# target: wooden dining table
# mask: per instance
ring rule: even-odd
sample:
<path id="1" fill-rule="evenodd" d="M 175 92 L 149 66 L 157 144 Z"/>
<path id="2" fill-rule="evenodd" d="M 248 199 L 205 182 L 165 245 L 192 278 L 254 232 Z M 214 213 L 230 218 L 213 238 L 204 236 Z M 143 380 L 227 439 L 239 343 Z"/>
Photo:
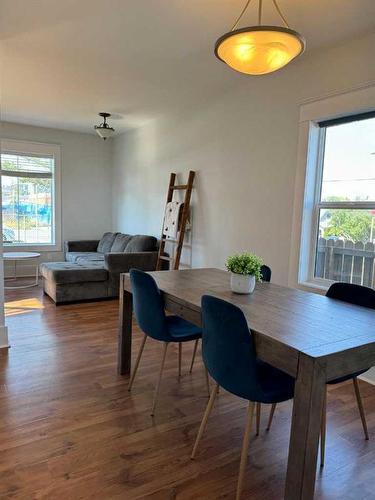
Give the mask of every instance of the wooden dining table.
<path id="1" fill-rule="evenodd" d="M 240 307 L 246 316 L 250 330 L 254 336 L 257 354 L 260 358 L 294 377 L 296 381 L 284 499 L 313 499 L 314 493 L 321 418 L 326 382 L 375 365 L 375 311 L 328 298 L 324 296 L 270 283 L 258 283 L 252 295 L 238 295 L 230 291 L 230 274 L 216 268 L 183 270 L 151 272 L 164 296 L 166 310 L 182 317 L 196 325 L 201 326 L 201 297 L 206 294 L 224 299 Z M 129 376 L 131 365 L 132 319 L 132 296 L 129 275 L 122 274 L 120 280 L 120 312 L 118 354 L 118 373 Z"/>

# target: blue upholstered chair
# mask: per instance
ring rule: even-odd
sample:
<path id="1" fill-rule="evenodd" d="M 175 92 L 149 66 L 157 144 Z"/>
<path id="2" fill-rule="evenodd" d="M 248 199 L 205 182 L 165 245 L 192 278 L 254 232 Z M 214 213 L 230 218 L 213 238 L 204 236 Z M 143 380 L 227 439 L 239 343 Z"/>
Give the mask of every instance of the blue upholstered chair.
<path id="1" fill-rule="evenodd" d="M 270 282 L 271 278 L 272 272 L 270 267 L 266 265 L 262 265 L 261 269 L 262 281 L 266 282 Z M 192 371 L 199 341 L 198 339 L 195 343 L 191 362 L 190 369 L 190 374 Z M 261 406 L 259 403 L 257 406 L 257 421 L 256 425 L 257 429 L 257 435 L 259 434 L 260 418 Z"/>
<path id="2" fill-rule="evenodd" d="M 331 285 L 326 294 L 327 297 L 360 306 L 375 309 L 375 291 L 370 288 L 354 284 L 338 282 Z M 345 381 L 352 380 L 362 423 L 365 439 L 368 440 L 369 438 L 364 410 L 357 377 L 372 367 L 339 378 L 329 382 L 328 385 L 338 384 Z M 325 451 L 326 429 L 326 402 L 327 394 L 325 394 L 322 417 L 321 428 L 321 444 L 320 448 L 321 458 L 321 466 L 324 467 Z M 274 408 L 271 409 L 268 429 L 271 425 Z"/>
<path id="3" fill-rule="evenodd" d="M 265 282 L 270 282 L 271 278 L 272 272 L 270 267 L 266 265 L 262 265 L 261 267 L 261 271 L 262 281 Z M 260 429 L 261 411 L 261 403 L 257 403 L 256 406 L 256 434 L 258 437 Z M 270 415 L 269 422 L 268 426 L 272 420 L 276 405 L 272 405 Z M 267 430 L 269 430 L 269 427 L 267 427 Z"/>
<path id="4" fill-rule="evenodd" d="M 262 265 L 261 268 L 262 281 L 269 282 L 271 281 L 271 278 L 272 272 L 270 267 L 266 265 Z"/>
<path id="5" fill-rule="evenodd" d="M 176 316 L 167 316 L 165 313 L 163 299 L 161 294 L 153 277 L 143 271 L 132 269 L 130 272 L 130 276 L 133 298 L 133 304 L 135 316 L 138 324 L 144 335 L 136 361 L 133 373 L 131 377 L 128 389 L 130 391 L 132 387 L 146 341 L 147 336 L 164 343 L 164 347 L 157 385 L 155 391 L 151 415 L 153 415 L 156 407 L 167 350 L 170 343 L 175 342 L 179 344 L 179 377 L 181 374 L 181 347 L 183 342 L 193 341 L 201 338 L 202 333 L 201 329 L 180 317 Z M 205 380 L 208 382 L 208 375 Z"/>
<path id="6" fill-rule="evenodd" d="M 332 284 L 326 294 L 327 297 L 360 306 L 375 309 L 375 291 L 371 288 L 354 284 L 338 282 L 333 284 Z M 365 439 L 369 439 L 365 414 L 364 410 L 357 377 L 372 367 L 365 369 L 329 382 L 328 384 L 331 385 L 343 382 L 348 380 L 352 380 L 363 428 Z M 321 435 L 321 466 L 324 465 L 326 427 L 326 394 L 325 397 L 322 420 Z"/>
<path id="7" fill-rule="evenodd" d="M 205 295 L 202 299 L 202 318 L 203 324 L 202 347 L 203 361 L 210 375 L 217 382 L 212 390 L 208 404 L 201 423 L 192 453 L 191 458 L 195 457 L 198 445 L 203 433 L 217 393 L 219 386 L 236 395 L 249 401 L 246 428 L 243 442 L 237 491 L 237 500 L 240 498 L 246 463 L 255 402 L 270 404 L 276 403 L 292 399 L 294 394 L 294 379 L 288 375 L 258 359 L 256 353 L 252 336 L 243 313 L 239 308 L 223 300 Z"/>

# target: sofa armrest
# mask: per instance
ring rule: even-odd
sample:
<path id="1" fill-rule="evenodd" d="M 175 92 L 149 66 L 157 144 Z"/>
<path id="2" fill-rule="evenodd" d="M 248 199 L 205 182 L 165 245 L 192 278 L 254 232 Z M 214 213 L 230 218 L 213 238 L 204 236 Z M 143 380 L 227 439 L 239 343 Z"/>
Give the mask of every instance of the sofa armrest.
<path id="1" fill-rule="evenodd" d="M 158 252 L 147 252 L 125 253 L 109 253 L 105 254 L 104 259 L 105 268 L 111 273 L 127 273 L 130 269 L 135 268 L 147 271 L 154 271 L 156 267 Z"/>
<path id="2" fill-rule="evenodd" d="M 64 250 L 65 254 L 68 252 L 96 252 L 100 240 L 73 240 L 69 241 L 65 241 L 64 244 Z"/>

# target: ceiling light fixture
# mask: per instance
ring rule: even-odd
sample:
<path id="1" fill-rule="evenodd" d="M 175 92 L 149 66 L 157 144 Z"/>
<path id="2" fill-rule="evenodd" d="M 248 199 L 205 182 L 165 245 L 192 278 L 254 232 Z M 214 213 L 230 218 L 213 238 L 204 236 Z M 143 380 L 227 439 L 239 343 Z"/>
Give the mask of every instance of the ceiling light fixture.
<path id="1" fill-rule="evenodd" d="M 236 29 L 239 23 L 249 6 L 252 0 L 248 0 L 233 26 L 230 32 L 224 34 L 216 41 L 215 48 L 215 55 L 233 69 L 239 72 L 254 75 L 261 75 L 273 72 L 281 68 L 286 65 L 303 52 L 305 48 L 305 39 L 297 32 L 290 28 L 286 19 L 279 7 L 276 0 L 272 0 L 274 6 L 278 14 L 283 22 L 284 26 L 276 26 L 262 25 L 262 0 L 258 0 L 258 25 Z"/>
<path id="2" fill-rule="evenodd" d="M 95 125 L 94 127 L 99 136 L 105 140 L 110 137 L 112 136 L 112 135 L 115 131 L 115 129 L 109 126 L 106 121 L 111 115 L 110 113 L 102 112 L 98 114 L 100 115 L 99 116 L 103 117 L 103 122 L 99 125 Z"/>

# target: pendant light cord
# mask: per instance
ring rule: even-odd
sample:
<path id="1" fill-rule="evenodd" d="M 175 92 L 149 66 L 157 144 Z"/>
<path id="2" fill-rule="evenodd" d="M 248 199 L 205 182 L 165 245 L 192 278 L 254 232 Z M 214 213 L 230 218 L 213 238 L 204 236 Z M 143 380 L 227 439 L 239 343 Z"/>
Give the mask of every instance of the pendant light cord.
<path id="1" fill-rule="evenodd" d="M 247 1 L 243 9 L 238 17 L 235 22 L 231 30 L 232 31 L 236 29 L 239 23 L 246 11 L 252 0 L 247 0 Z"/>
<path id="2" fill-rule="evenodd" d="M 272 0 L 275 8 L 279 15 L 282 20 L 287 28 L 291 28 L 290 27 L 285 17 L 279 7 L 276 0 Z"/>
<path id="3" fill-rule="evenodd" d="M 236 20 L 230 31 L 234 31 L 237 27 L 242 18 L 247 10 L 252 0 L 247 0 L 246 4 L 245 5 L 240 14 Z M 272 0 L 273 3 L 276 10 L 283 22 L 286 27 L 288 28 L 290 27 L 288 23 L 279 6 L 278 5 L 276 0 Z M 261 25 L 262 19 L 262 1 L 264 0 L 259 0 L 258 11 L 258 25 Z"/>
<path id="4" fill-rule="evenodd" d="M 259 0 L 258 11 L 258 25 L 260 26 L 262 23 L 262 0 Z"/>

